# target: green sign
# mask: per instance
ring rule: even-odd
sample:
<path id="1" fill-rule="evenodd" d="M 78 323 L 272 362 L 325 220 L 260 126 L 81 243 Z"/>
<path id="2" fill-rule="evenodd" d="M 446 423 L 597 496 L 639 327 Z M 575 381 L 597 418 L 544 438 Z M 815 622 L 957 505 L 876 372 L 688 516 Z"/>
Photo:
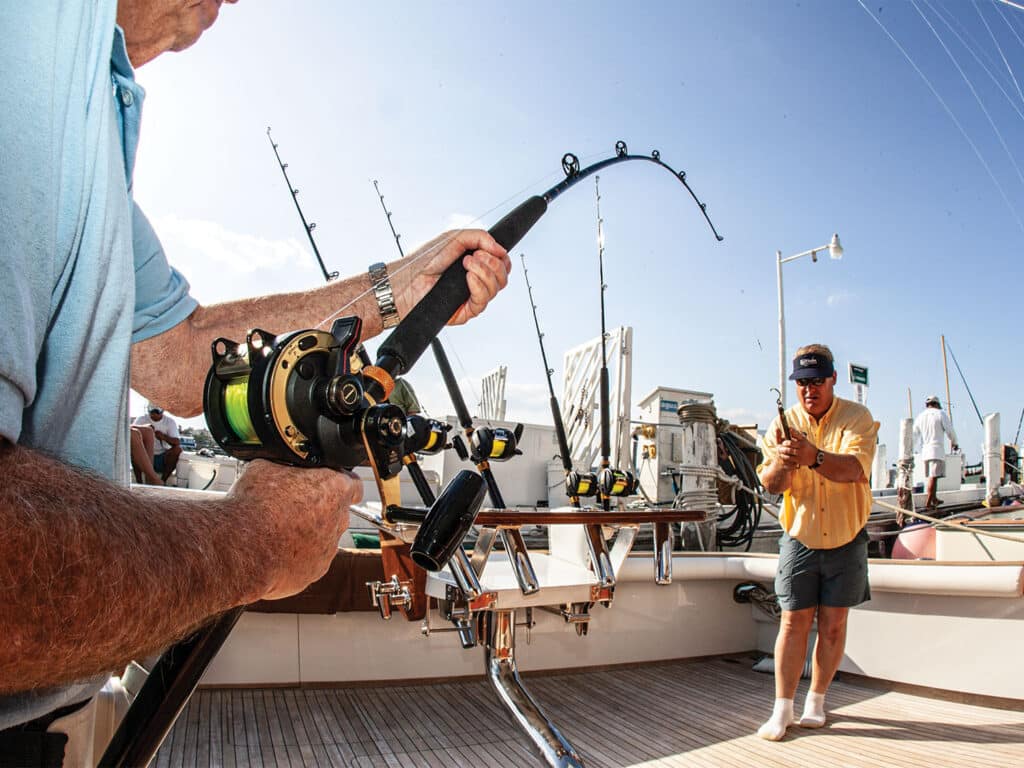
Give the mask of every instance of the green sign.
<path id="1" fill-rule="evenodd" d="M 865 386 L 869 385 L 868 376 L 868 370 L 867 366 L 862 366 L 851 363 L 849 365 L 849 371 L 850 383 L 855 384 L 861 384 Z"/>

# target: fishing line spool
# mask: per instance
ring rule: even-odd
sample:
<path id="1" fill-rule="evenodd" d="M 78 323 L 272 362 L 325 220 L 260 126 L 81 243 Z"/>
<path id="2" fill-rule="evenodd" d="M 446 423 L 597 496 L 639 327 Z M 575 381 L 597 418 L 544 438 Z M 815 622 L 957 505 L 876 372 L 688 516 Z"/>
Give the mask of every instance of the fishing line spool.
<path id="1" fill-rule="evenodd" d="M 357 317 L 336 320 L 331 332 L 305 330 L 276 335 L 260 329 L 251 330 L 242 344 L 220 337 L 211 346 L 213 361 L 204 390 L 204 410 L 213 438 L 230 455 L 246 460 L 263 458 L 294 465 L 348 469 L 365 463 L 372 455 L 374 466 L 384 473 L 396 474 L 401 465 L 401 458 L 406 452 L 406 416 L 401 409 L 384 401 L 393 384 L 388 373 L 371 365 L 359 342 L 361 322 Z M 425 449 L 435 446 L 438 429 L 425 420 L 412 432 Z"/>

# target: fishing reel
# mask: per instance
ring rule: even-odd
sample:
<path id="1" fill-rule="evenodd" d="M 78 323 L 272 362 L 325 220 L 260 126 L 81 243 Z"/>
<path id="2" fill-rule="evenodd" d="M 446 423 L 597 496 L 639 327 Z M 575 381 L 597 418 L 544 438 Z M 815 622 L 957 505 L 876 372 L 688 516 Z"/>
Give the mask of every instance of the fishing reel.
<path id="1" fill-rule="evenodd" d="M 592 473 L 581 473 L 574 470 L 567 472 L 565 481 L 566 493 L 570 498 L 578 498 L 593 497 L 597 495 L 598 491 L 598 479 L 596 474 Z"/>
<path id="2" fill-rule="evenodd" d="M 402 458 L 413 450 L 436 451 L 445 446 L 444 429 L 420 417 L 408 421 L 400 407 L 385 402 L 394 385 L 390 373 L 371 364 L 360 342 L 361 320 L 355 316 L 336 320 L 330 333 L 310 329 L 275 335 L 259 329 L 251 330 L 242 344 L 221 337 L 212 343 L 213 364 L 205 381 L 204 410 L 213 438 L 228 454 L 244 460 L 261 458 L 298 466 L 343 469 L 369 464 L 384 478 L 394 477 L 402 467 Z"/>
<path id="3" fill-rule="evenodd" d="M 468 449 L 460 437 L 453 438 L 452 444 L 460 458 L 464 460 L 470 460 L 477 464 L 490 461 L 505 462 L 518 455 L 522 455 L 522 451 L 518 447 L 524 428 L 522 424 L 517 424 L 513 430 L 502 427 L 491 427 L 487 426 L 477 427 L 469 430 L 468 438 L 471 444 Z"/>
<path id="4" fill-rule="evenodd" d="M 632 472 L 605 468 L 598 473 L 597 485 L 600 492 L 604 497 L 623 497 L 636 494 L 639 484 L 639 480 Z"/>

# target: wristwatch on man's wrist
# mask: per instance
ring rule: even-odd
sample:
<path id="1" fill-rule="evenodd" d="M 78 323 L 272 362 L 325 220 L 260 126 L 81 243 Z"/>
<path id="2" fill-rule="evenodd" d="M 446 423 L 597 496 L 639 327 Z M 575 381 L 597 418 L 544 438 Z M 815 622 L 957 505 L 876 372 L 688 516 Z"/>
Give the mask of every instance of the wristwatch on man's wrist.
<path id="1" fill-rule="evenodd" d="M 378 262 L 371 265 L 368 271 L 374 294 L 376 298 L 382 321 L 383 329 L 387 329 L 396 326 L 399 322 L 399 315 L 395 301 L 394 294 L 387 271 L 386 265 L 382 262 Z"/>
<path id="2" fill-rule="evenodd" d="M 814 470 L 821 466 L 825 459 L 825 452 L 819 449 L 816 454 L 815 461 L 814 463 L 809 465 L 809 469 Z"/>

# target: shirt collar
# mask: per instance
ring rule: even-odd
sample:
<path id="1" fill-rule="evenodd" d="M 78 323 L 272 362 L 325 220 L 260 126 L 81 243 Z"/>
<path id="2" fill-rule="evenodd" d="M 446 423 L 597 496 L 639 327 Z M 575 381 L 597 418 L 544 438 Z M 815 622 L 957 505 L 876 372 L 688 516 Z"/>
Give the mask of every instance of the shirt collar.
<path id="1" fill-rule="evenodd" d="M 112 71 L 116 74 L 126 79 L 134 81 L 134 70 L 129 59 L 123 31 L 120 26 L 115 25 L 114 35 L 111 54 L 111 61 Z"/>

